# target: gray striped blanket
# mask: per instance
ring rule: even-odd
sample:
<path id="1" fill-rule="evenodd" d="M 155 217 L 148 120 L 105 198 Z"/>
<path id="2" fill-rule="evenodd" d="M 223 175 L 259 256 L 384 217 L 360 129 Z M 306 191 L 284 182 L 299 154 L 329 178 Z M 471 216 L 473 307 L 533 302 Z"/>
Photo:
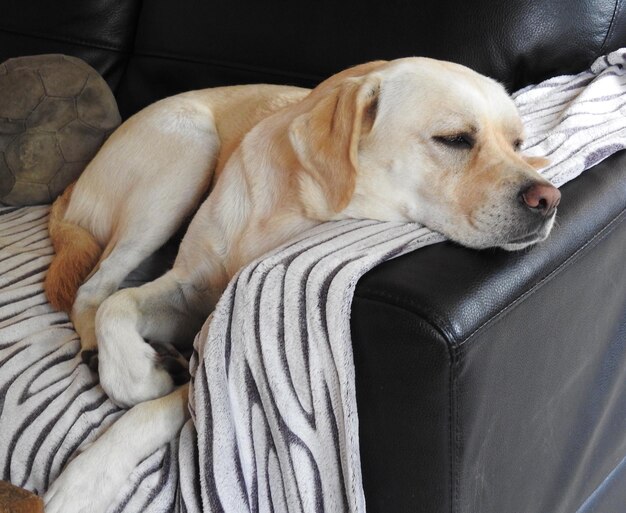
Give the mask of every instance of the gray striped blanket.
<path id="1" fill-rule="evenodd" d="M 141 463 L 119 494 L 110 512 L 200 511 L 234 513 L 253 512 L 365 511 L 359 455 L 358 429 L 349 323 L 351 299 L 358 278 L 377 263 L 442 240 L 442 236 L 416 224 L 347 221 L 321 225 L 243 269 L 228 287 L 216 309 L 196 338 L 190 404 L 192 417 L 176 439 Z M 94 440 L 123 413 L 103 394 L 96 377 L 78 358 L 79 342 L 66 315 L 54 311 L 43 296 L 42 281 L 53 254 L 46 230 L 48 207 L 0 208 L 0 477 L 41 494 L 77 450 Z M 559 186 L 613 153 L 626 147 L 626 48 L 596 61 L 589 71 L 577 75 L 558 77 L 515 93 L 514 98 L 527 128 L 526 153 L 548 155 L 553 162 L 543 173 Z"/>

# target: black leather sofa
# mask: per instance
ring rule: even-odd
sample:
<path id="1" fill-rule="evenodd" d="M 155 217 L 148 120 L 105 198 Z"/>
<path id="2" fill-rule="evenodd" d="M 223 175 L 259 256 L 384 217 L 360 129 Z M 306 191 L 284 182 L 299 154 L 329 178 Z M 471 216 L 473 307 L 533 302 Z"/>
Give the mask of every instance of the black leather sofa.
<path id="1" fill-rule="evenodd" d="M 521 253 L 467 250 L 450 243 L 434 245 L 381 265 L 361 279 L 354 298 L 352 321 L 366 502 L 369 512 L 466 513 L 621 513 L 626 511 L 626 154 L 617 154 L 563 187 L 557 227 L 548 241 Z M 79 56 L 96 68 L 114 89 L 124 118 L 157 99 L 183 90 L 229 84 L 264 82 L 312 86 L 328 75 L 350 65 L 373 59 L 420 55 L 457 61 L 502 81 L 510 90 L 556 75 L 584 70 L 597 56 L 626 45 L 626 5 L 620 0 L 509 0 L 385 1 L 247 2 L 240 0 L 58 0 L 54 2 L 1 0 L 0 5 L 0 61 L 22 55 L 59 52 Z"/>

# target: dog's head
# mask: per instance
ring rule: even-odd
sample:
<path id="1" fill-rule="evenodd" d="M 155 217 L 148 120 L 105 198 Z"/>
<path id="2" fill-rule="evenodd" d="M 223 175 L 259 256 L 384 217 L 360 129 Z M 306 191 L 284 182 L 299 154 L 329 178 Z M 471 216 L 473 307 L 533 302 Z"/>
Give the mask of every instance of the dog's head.
<path id="1" fill-rule="evenodd" d="M 289 140 L 304 171 L 299 179 L 304 201 L 312 215 L 321 219 L 362 218 L 419 222 L 466 246 L 477 248 L 497 246 L 510 250 L 520 249 L 546 238 L 552 227 L 560 195 L 559 191 L 537 173 L 536 169 L 546 165 L 546 159 L 523 156 L 519 150 L 523 140 L 523 128 L 515 106 L 500 84 L 460 65 L 423 58 L 409 58 L 388 62 L 370 63 L 346 70 L 322 83 L 302 103 L 302 110 L 290 125 Z"/>

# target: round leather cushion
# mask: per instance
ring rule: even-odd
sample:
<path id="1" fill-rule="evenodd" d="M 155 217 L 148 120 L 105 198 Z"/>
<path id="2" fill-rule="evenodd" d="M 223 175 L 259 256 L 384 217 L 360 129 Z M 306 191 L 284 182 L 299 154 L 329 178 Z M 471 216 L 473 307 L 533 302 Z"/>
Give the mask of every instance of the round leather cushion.
<path id="1" fill-rule="evenodd" d="M 0 202 L 10 205 L 26 205 L 50 203 L 71 183 L 77 178 L 111 132 L 120 124 L 121 120 L 114 96 L 107 84 L 95 70 L 78 58 L 56 54 L 12 58 L 0 65 Z"/>

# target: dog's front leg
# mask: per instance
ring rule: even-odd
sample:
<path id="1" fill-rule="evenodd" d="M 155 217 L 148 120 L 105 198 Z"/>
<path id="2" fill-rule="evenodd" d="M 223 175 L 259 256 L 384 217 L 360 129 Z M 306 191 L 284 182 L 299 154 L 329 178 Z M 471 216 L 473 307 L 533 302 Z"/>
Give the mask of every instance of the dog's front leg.
<path id="1" fill-rule="evenodd" d="M 137 405 L 126 413 L 115 423 L 96 441 L 69 463 L 44 496 L 45 508 L 46 513 L 104 513 L 114 500 L 130 474 L 140 462 L 176 436 L 189 416 L 187 405 L 188 384 L 164 397 Z"/>
<path id="2" fill-rule="evenodd" d="M 213 308 L 225 283 L 206 289 L 198 289 L 192 278 L 176 267 L 156 280 L 140 287 L 121 290 L 106 300 L 96 314 L 96 333 L 98 341 L 100 382 L 107 395 L 117 404 L 124 407 L 132 406 L 140 402 L 160 397 L 170 392 L 177 383 L 177 374 L 184 372 L 186 377 L 186 368 L 181 368 L 178 361 L 167 355 L 160 354 L 146 341 L 191 346 L 193 337 Z"/>

